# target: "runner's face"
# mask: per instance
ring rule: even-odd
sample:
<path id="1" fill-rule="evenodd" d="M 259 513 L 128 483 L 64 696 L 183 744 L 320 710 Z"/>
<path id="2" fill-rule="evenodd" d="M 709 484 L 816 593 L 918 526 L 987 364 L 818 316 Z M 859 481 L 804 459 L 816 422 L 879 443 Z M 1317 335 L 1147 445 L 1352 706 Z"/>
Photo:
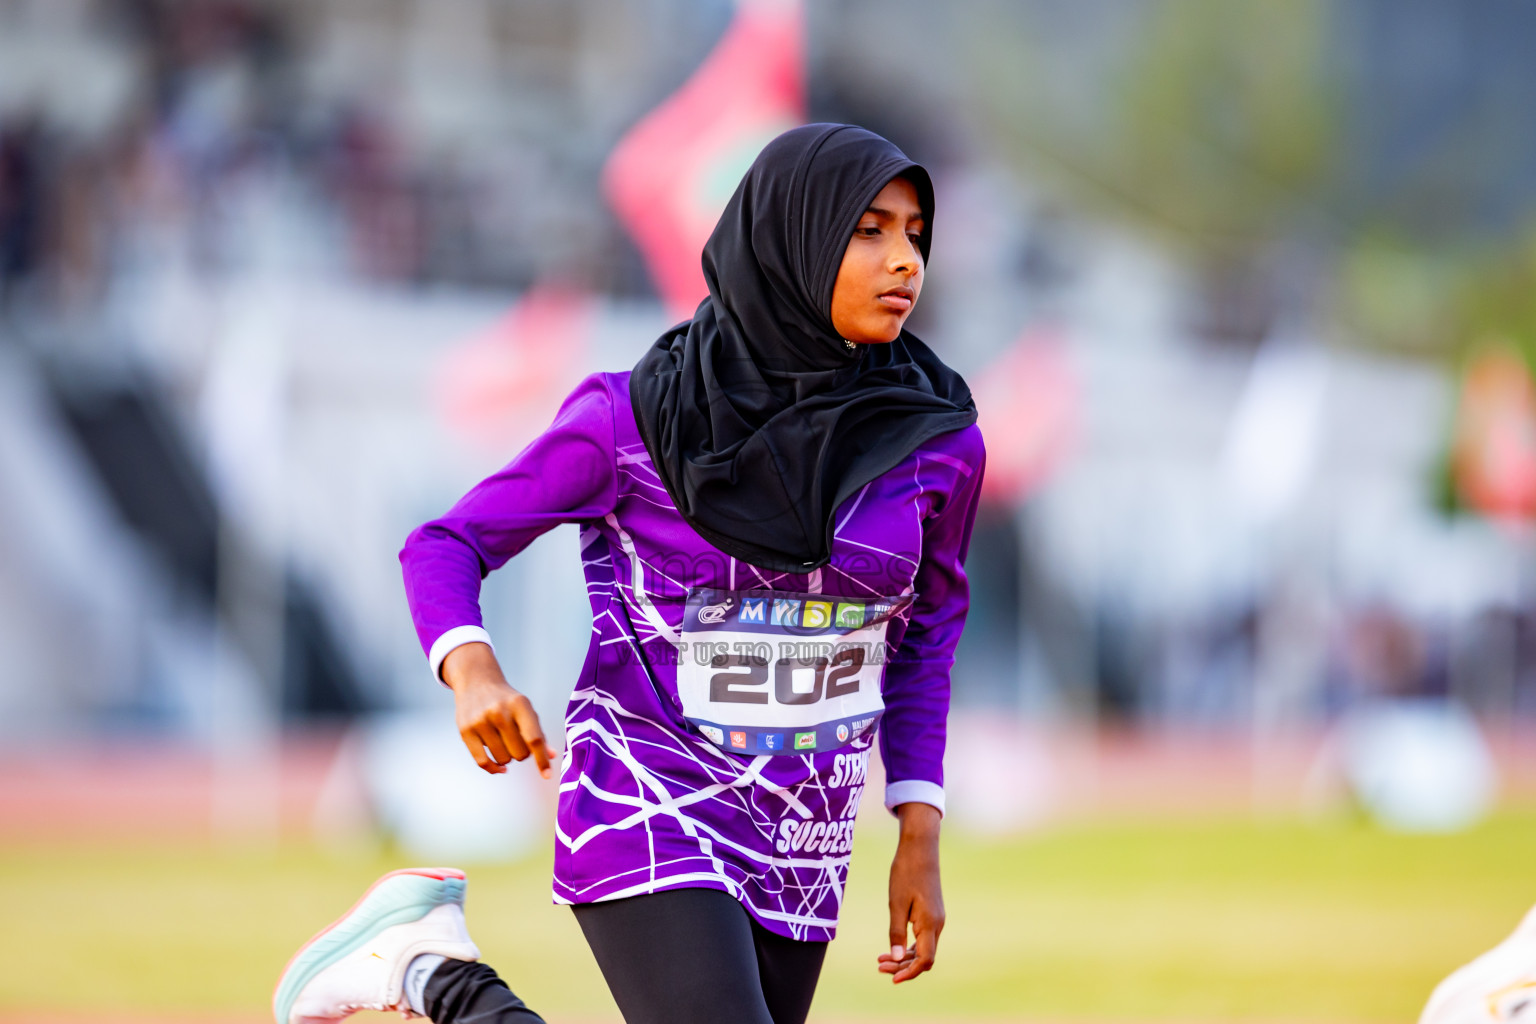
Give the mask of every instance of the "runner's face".
<path id="1" fill-rule="evenodd" d="M 854 228 L 835 281 L 831 307 L 832 324 L 843 339 L 862 344 L 889 343 L 897 338 L 921 291 L 924 266 L 918 242 L 925 225 L 915 185 L 903 178 L 895 178 L 875 197 Z"/>

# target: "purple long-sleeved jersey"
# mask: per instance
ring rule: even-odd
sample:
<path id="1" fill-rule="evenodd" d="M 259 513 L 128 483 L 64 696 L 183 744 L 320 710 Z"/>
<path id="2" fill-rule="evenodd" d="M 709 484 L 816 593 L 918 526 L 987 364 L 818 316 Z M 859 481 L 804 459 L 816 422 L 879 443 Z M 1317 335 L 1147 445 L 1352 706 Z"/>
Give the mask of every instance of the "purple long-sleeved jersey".
<path id="1" fill-rule="evenodd" d="M 448 651 L 470 640 L 486 640 L 478 604 L 480 580 L 545 532 L 562 523 L 580 522 L 583 566 L 594 619 L 592 642 L 567 709 L 566 744 L 557 814 L 554 900 L 580 904 L 688 886 L 731 892 L 768 930 L 801 940 L 829 940 L 835 932 L 871 742 L 867 732 L 834 750 L 778 755 L 722 749 L 684 719 L 677 691 L 685 601 L 691 588 L 786 592 L 870 601 L 907 595 L 911 600 L 888 625 L 878 738 L 887 776 L 885 805 L 922 801 L 943 809 L 942 769 L 951 665 L 970 600 L 963 568 L 986 456 L 976 426 L 936 437 L 849 498 L 837 511 L 830 565 L 806 575 L 774 573 L 734 560 L 705 542 L 680 516 L 649 460 L 631 411 L 627 372 L 589 376 L 565 401 L 551 427 L 499 472 L 477 485 L 444 516 L 414 531 L 400 554 L 415 627 L 436 674 Z"/>

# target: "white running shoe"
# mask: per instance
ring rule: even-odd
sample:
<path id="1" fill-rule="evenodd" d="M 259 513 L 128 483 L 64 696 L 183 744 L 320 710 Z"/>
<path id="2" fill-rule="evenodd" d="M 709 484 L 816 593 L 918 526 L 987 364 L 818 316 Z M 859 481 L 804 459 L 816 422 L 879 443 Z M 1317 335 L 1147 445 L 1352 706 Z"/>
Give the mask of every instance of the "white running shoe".
<path id="1" fill-rule="evenodd" d="M 1536 1024 L 1536 908 L 1533 908 L 1505 941 L 1454 972 L 1438 985 L 1432 994 L 1420 1019 L 1423 1024 Z"/>
<path id="2" fill-rule="evenodd" d="M 420 954 L 436 954 L 457 960 L 478 960 L 479 951 L 468 935 L 462 908 L 466 882 L 464 872 L 449 868 L 414 868 L 392 872 L 379 879 L 348 912 L 301 947 L 284 970 L 273 996 L 276 1024 L 316 1024 L 339 1021 L 359 1010 L 409 1010 L 404 1001 L 404 975 L 412 959 Z"/>

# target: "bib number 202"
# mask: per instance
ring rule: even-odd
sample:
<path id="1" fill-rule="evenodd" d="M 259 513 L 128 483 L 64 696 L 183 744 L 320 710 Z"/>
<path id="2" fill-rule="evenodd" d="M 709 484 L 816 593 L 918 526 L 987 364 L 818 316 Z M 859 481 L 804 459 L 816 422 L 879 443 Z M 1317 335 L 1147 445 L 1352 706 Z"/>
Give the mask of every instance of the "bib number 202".
<path id="1" fill-rule="evenodd" d="M 865 652 L 862 646 L 849 646 L 829 656 L 791 656 L 778 659 L 773 664 L 773 698 L 778 704 L 790 706 L 808 705 L 857 693 L 860 685 L 859 673 L 865 662 Z M 760 655 L 716 653 L 711 659 L 710 700 L 715 703 L 769 704 L 770 696 L 767 686 L 769 671 L 768 659 Z"/>

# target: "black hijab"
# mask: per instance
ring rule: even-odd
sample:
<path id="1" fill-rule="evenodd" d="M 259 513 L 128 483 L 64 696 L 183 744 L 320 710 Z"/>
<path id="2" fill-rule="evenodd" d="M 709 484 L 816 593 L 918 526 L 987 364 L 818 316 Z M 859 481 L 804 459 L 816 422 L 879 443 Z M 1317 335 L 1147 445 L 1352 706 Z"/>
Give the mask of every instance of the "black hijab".
<path id="1" fill-rule="evenodd" d="M 642 357 L 631 374 L 630 389 L 637 425 L 655 467 L 683 518 L 711 545 L 738 559 L 774 571 L 803 573 L 828 563 L 834 512 L 844 500 L 931 438 L 975 423 L 976 410 L 967 384 L 919 339 L 905 331 L 892 343 L 848 346 L 834 329 L 830 314 L 833 286 L 853 229 L 872 200 L 896 176 L 912 181 L 925 216 L 919 250 L 928 259 L 934 194 L 928 173 L 885 139 L 858 127 L 814 123 L 788 131 L 765 146 L 729 201 L 702 254 L 709 294 L 691 319 L 667 331 Z"/>

